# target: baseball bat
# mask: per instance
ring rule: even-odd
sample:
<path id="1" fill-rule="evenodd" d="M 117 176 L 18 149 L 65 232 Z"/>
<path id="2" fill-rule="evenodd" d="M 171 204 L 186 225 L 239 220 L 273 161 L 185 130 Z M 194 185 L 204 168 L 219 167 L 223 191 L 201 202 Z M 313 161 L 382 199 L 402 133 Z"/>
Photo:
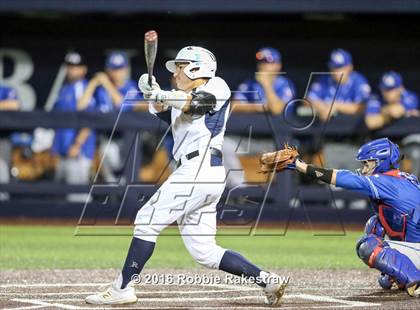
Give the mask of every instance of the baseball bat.
<path id="1" fill-rule="evenodd" d="M 150 86 L 152 86 L 152 82 L 153 70 L 156 57 L 158 41 L 158 35 L 156 31 L 152 30 L 145 32 L 144 39 L 144 44 L 145 58 L 147 67 L 148 77 L 148 82 Z"/>

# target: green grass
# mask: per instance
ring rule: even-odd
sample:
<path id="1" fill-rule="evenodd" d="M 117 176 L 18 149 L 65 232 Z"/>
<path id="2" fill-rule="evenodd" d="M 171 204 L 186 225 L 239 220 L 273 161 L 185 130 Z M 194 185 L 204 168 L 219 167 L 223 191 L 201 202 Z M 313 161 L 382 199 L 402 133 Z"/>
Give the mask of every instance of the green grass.
<path id="1" fill-rule="evenodd" d="M 77 268 L 120 268 L 124 261 L 126 252 L 131 239 L 129 235 L 130 230 L 122 230 L 108 229 L 104 231 L 108 234 L 114 232 L 125 233 L 125 236 L 74 236 L 75 227 L 43 226 L 1 226 L 0 231 L 0 269 L 29 269 L 52 268 L 58 269 Z M 332 236 L 333 232 L 325 232 L 328 236 L 314 236 L 314 232 L 299 230 L 288 231 L 285 236 L 280 236 L 281 230 L 267 229 L 258 232 L 268 234 L 272 236 L 249 236 L 246 230 L 234 229 L 220 229 L 217 238 L 219 244 L 224 247 L 236 250 L 260 266 L 270 268 L 365 268 L 355 253 L 355 244 L 362 232 L 348 232 L 343 236 Z M 159 238 L 155 252 L 147 266 L 151 268 L 189 268 L 198 266 L 191 258 L 183 245 L 181 237 L 176 234 L 177 230 L 169 228 Z"/>

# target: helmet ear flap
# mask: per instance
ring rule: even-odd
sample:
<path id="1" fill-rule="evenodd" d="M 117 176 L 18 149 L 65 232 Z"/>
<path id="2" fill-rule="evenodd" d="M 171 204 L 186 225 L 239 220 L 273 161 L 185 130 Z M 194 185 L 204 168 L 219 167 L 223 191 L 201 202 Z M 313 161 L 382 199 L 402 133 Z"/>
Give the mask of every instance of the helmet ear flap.
<path id="1" fill-rule="evenodd" d="M 390 168 L 393 169 L 398 169 L 399 167 L 399 163 L 403 160 L 404 156 L 402 153 L 400 153 L 398 145 L 397 145 L 393 143 L 388 139 L 389 146 L 390 150 Z M 397 156 L 397 157 L 394 161 L 393 159 L 393 155 Z M 394 149 L 395 147 L 395 151 Z"/>
<path id="2" fill-rule="evenodd" d="M 192 79 L 192 80 L 196 78 L 196 76 L 195 72 L 199 70 L 200 68 L 196 63 L 192 62 L 190 62 L 186 67 L 185 65 L 183 72 L 184 70 L 185 75 L 190 79 Z"/>
<path id="3" fill-rule="evenodd" d="M 214 76 L 214 71 L 212 71 L 213 73 L 209 72 L 208 68 L 207 67 L 209 64 L 205 62 L 191 62 L 184 68 L 184 72 L 188 78 L 193 80 L 199 78 L 203 77 L 207 77 L 209 78 L 212 76 Z"/>

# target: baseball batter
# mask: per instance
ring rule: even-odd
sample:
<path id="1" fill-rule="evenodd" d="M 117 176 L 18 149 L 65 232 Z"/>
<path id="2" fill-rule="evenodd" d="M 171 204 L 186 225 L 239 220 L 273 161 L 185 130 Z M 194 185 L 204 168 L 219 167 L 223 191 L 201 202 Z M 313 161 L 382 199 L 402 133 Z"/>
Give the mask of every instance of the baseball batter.
<path id="1" fill-rule="evenodd" d="M 86 302 L 92 304 L 120 304 L 137 302 L 133 281 L 140 273 L 153 252 L 157 237 L 164 228 L 176 220 L 186 248 L 198 263 L 209 268 L 218 269 L 235 275 L 253 279 L 264 289 L 267 304 L 278 304 L 287 284 L 279 281 L 280 277 L 262 270 L 237 253 L 218 246 L 215 241 L 216 229 L 216 206 L 225 188 L 225 172 L 221 150 L 229 111 L 231 91 L 223 79 L 215 76 L 217 65 L 215 56 L 209 51 L 201 47 L 189 46 L 180 50 L 175 59 L 166 62 L 166 68 L 173 74 L 178 90 L 165 91 L 161 89 L 153 77 L 152 87 L 148 83 L 148 75 L 144 74 L 140 77 L 138 85 L 144 96 L 149 102 L 149 111 L 170 124 L 174 140 L 173 155 L 179 166 L 161 187 L 139 211 L 135 221 L 134 234 L 123 269 L 114 282 L 105 291 L 86 297 Z"/>

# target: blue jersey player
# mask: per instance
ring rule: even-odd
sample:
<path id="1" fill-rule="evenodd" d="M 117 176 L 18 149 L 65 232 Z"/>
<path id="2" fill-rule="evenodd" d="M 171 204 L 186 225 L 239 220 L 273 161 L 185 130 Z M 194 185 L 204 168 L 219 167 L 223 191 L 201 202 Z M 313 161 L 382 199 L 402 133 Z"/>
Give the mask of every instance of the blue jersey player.
<path id="1" fill-rule="evenodd" d="M 254 78 L 245 81 L 239 85 L 238 90 L 233 97 L 235 106 L 233 110 L 234 113 L 258 113 L 267 111 L 274 115 L 280 114 L 288 103 L 294 98 L 295 92 L 295 88 L 293 82 L 286 77 L 281 71 L 283 67 L 282 55 L 279 51 L 271 47 L 263 47 L 257 51 L 256 55 L 257 67 L 257 71 Z M 236 105 L 238 102 L 243 104 Z"/>
<path id="2" fill-rule="evenodd" d="M 55 172 L 55 177 L 57 181 L 63 181 L 68 184 L 88 184 L 90 180 L 91 170 L 96 147 L 96 131 L 89 128 L 74 129 L 76 128 L 58 128 L 55 131 L 51 152 L 60 159 Z M 53 108 L 54 112 L 73 112 L 77 111 L 77 103 L 86 89 L 88 83 L 86 76 L 88 69 L 86 61 L 80 53 L 73 51 L 66 54 L 64 61 L 66 72 L 66 79 L 59 92 Z M 88 197 L 87 194 L 77 193 L 67 195 L 67 200 L 74 202 L 85 202 Z M 95 100 L 91 99 L 83 110 L 87 111 L 95 111 Z"/>
<path id="3" fill-rule="evenodd" d="M 312 83 L 306 97 L 310 101 L 313 108 L 317 111 L 318 115 L 322 121 L 326 121 L 330 113 L 331 104 L 332 105 L 331 116 L 338 113 L 348 115 L 354 115 L 362 112 L 366 101 L 369 97 L 371 89 L 366 78 L 360 73 L 354 70 L 352 57 L 350 53 L 343 49 L 336 49 L 331 52 L 328 66 L 330 71 L 329 74 L 323 74 Z"/>
<path id="4" fill-rule="evenodd" d="M 78 110 L 85 109 L 92 97 L 96 100 L 96 108 L 98 111 L 106 113 L 120 110 L 121 108 L 125 111 L 138 110 L 147 110 L 146 105 L 143 104 L 139 105 L 127 104 L 124 100 L 127 95 L 131 92 L 137 92 L 137 84 L 129 78 L 129 60 L 127 54 L 120 51 L 116 51 L 109 55 L 105 64 L 105 72 L 99 72 L 90 80 L 85 92 L 78 102 Z"/>
<path id="5" fill-rule="evenodd" d="M 365 116 L 365 121 L 366 125 L 370 130 L 374 130 L 382 128 L 389 123 L 404 117 L 419 116 L 419 102 L 418 97 L 414 92 L 407 90 L 403 83 L 402 75 L 394 71 L 390 71 L 383 74 L 379 86 L 382 96 L 372 95 L 366 103 Z"/>
<path id="6" fill-rule="evenodd" d="M 363 194 L 370 198 L 375 214 L 366 222 L 365 234 L 358 242 L 356 247 L 357 253 L 361 260 L 369 266 L 380 271 L 379 284 L 384 288 L 390 288 L 394 283 L 401 288 L 405 289 L 410 296 L 420 297 L 420 184 L 415 176 L 399 171 L 399 164 L 401 156 L 398 146 L 386 138 L 381 138 L 362 145 L 358 152 L 356 159 L 362 163 L 363 167 L 357 174 L 347 170 L 340 170 L 323 168 L 307 164 L 298 158 L 290 168 L 298 171 L 320 181 Z"/>

